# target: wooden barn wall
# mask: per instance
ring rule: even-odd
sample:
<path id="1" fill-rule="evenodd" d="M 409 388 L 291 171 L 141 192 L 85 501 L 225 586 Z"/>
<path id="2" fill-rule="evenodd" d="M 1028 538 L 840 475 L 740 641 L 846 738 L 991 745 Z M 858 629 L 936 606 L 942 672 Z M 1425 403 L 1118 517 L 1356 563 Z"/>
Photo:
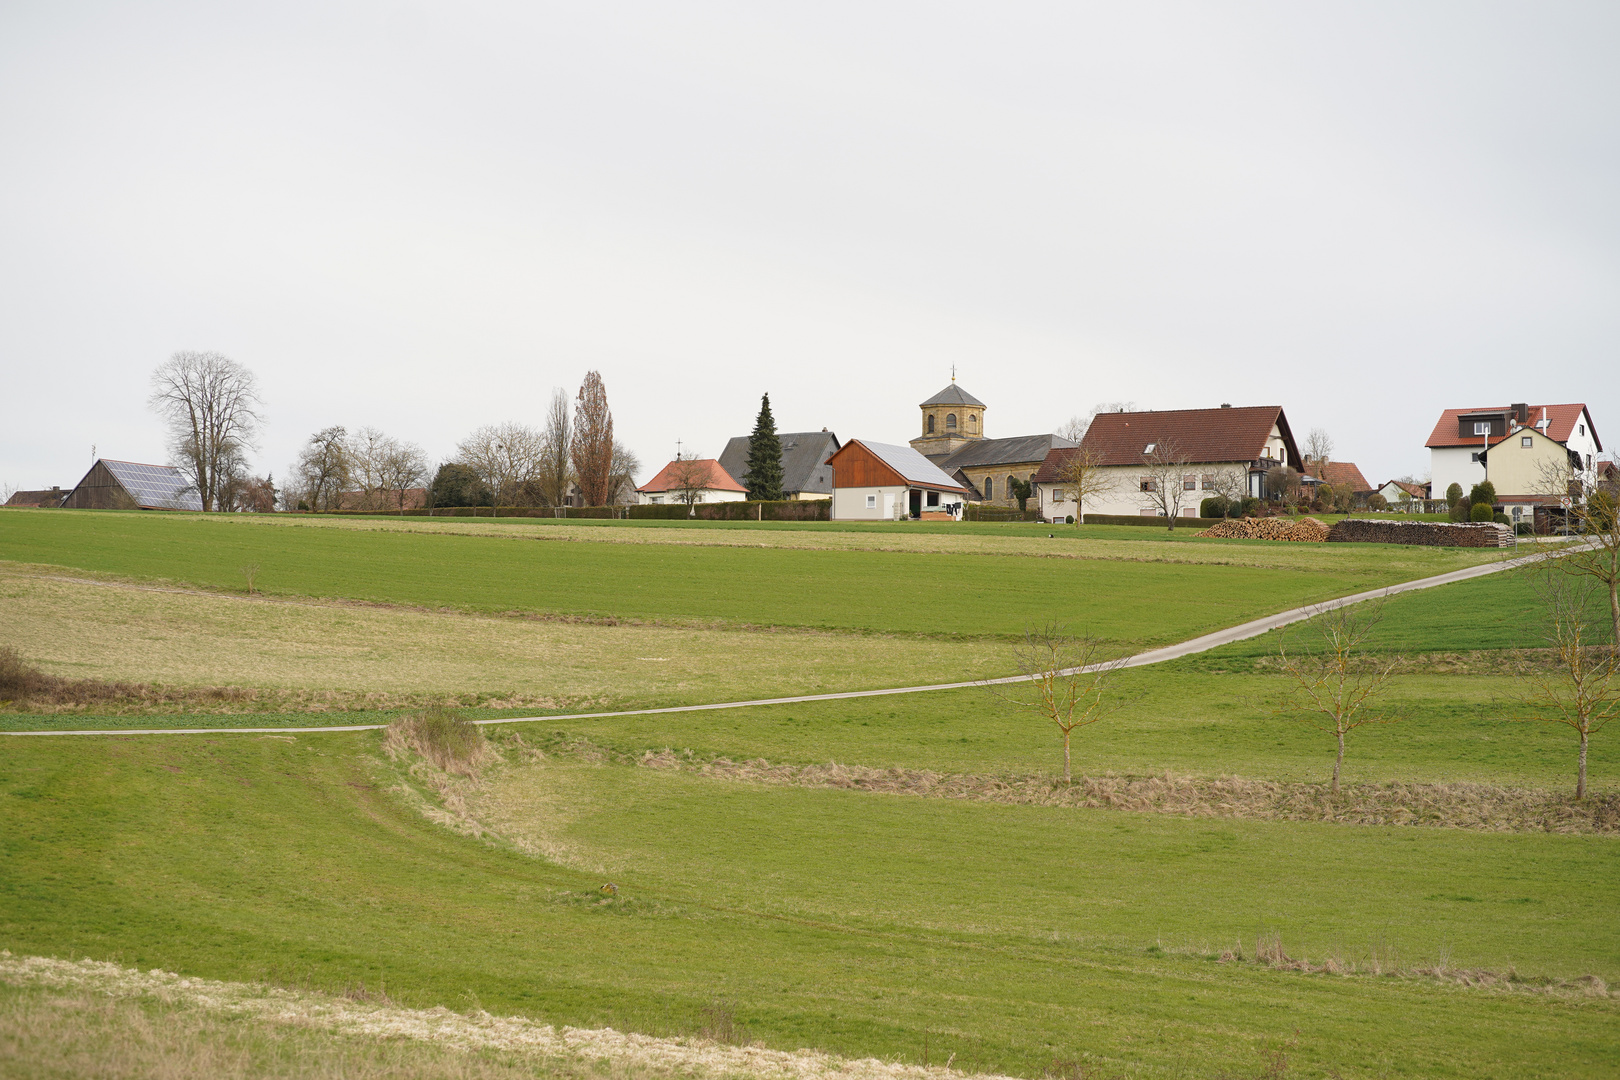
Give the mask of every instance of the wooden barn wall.
<path id="1" fill-rule="evenodd" d="M 906 482 L 902 476 L 861 444 L 852 442 L 845 445 L 830 461 L 834 471 L 834 485 L 841 488 L 906 486 Z"/>
<path id="2" fill-rule="evenodd" d="M 97 462 L 64 503 L 65 508 L 102 509 L 127 509 L 135 507 L 134 500 L 102 462 Z"/>

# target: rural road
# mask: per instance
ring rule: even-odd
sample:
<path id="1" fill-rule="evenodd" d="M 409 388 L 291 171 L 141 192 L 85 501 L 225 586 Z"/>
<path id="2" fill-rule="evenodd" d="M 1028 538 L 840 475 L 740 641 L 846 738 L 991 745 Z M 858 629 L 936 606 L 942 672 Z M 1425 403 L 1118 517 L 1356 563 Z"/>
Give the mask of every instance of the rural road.
<path id="1" fill-rule="evenodd" d="M 1366 601 L 1465 581 L 1521 566 L 1543 555 L 1539 553 L 1483 564 L 1280 612 L 1168 646 L 1132 655 L 1120 665 L 1126 667 L 1146 666 L 1208 651 L 1223 645 L 1251 638 L 1330 610 Z M 477 720 L 477 724 L 486 725 L 681 713 L 900 695 L 1025 682 L 1025 675 L 999 678 L 892 688 L 837 692 L 693 705 L 587 713 L 566 713 L 535 716 Z M 5 731 L 0 734 L 21 736 L 106 735 L 283 734 L 363 731 L 385 728 L 385 724 L 296 727 L 170 728 L 138 729 L 32 730 Z"/>

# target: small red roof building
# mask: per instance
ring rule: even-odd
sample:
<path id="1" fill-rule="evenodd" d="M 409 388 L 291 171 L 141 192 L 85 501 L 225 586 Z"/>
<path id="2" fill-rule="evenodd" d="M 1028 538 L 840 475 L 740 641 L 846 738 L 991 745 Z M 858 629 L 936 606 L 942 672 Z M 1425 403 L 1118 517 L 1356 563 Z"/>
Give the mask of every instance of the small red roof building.
<path id="1" fill-rule="evenodd" d="M 686 489 L 738 492 L 746 494 L 747 489 L 722 468 L 716 459 L 678 459 L 668 463 L 651 480 L 636 489 L 638 493 L 657 494 Z M 701 478 L 701 484 L 696 483 Z"/>

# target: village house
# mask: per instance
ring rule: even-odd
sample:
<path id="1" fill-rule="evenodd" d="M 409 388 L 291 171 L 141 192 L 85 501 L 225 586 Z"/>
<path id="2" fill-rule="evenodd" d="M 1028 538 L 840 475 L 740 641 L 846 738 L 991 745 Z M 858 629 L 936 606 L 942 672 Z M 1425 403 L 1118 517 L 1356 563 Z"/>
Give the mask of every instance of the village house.
<path id="1" fill-rule="evenodd" d="M 37 508 L 41 507 L 52 508 L 60 507 L 66 494 L 60 487 L 54 486 L 52 488 L 36 490 L 20 490 L 13 492 L 4 505 L 8 507 L 21 508 Z"/>
<path id="2" fill-rule="evenodd" d="M 153 509 L 202 511 L 202 502 L 196 490 L 173 466 L 138 463 L 100 458 L 61 503 L 67 508 L 106 509 Z"/>
<path id="3" fill-rule="evenodd" d="M 1585 403 L 1574 403 L 1537 406 L 1521 403 L 1506 406 L 1444 410 L 1426 444 L 1431 456 L 1430 485 L 1436 499 L 1443 496 L 1453 482 L 1466 493 L 1489 477 L 1499 494 L 1552 495 L 1556 503 L 1559 493 L 1518 491 L 1516 485 L 1527 480 L 1515 473 L 1497 478 L 1487 476 L 1486 461 L 1489 450 L 1527 428 L 1564 447 L 1571 456 L 1570 461 L 1580 460 L 1577 478 L 1589 487 L 1601 445 Z"/>
<path id="4" fill-rule="evenodd" d="M 961 388 L 953 379 L 949 385 L 920 405 L 922 434 L 910 441 L 910 446 L 966 491 L 968 501 L 1011 507 L 1016 505 L 1015 484 L 1029 483 L 1053 447 L 1072 446 L 1071 441 L 1049 434 L 989 439 L 985 434 L 985 404 Z"/>
<path id="5" fill-rule="evenodd" d="M 841 446 L 837 436 L 826 429 L 816 432 L 778 434 L 781 450 L 783 498 L 791 500 L 823 500 L 832 498 L 832 473 L 826 462 Z M 751 435 L 731 438 L 717 460 L 732 478 L 746 487 Z"/>
<path id="6" fill-rule="evenodd" d="M 1429 496 L 1427 485 L 1409 481 L 1391 480 L 1378 488 L 1376 493 L 1382 496 L 1391 507 L 1397 507 L 1406 504 L 1426 504 Z"/>
<path id="7" fill-rule="evenodd" d="M 641 504 L 687 504 L 746 501 L 747 490 L 714 459 L 678 458 L 666 465 L 650 480 L 636 489 Z"/>
<path id="8" fill-rule="evenodd" d="M 1078 447 L 1057 447 L 1050 451 L 1033 478 L 1043 519 L 1058 520 L 1080 515 L 1073 488 L 1065 482 L 1068 459 L 1085 454 L 1098 472 L 1099 491 L 1085 495 L 1085 514 L 1158 516 L 1164 514 L 1156 489 L 1161 477 L 1174 468 L 1173 482 L 1181 485 L 1179 516 L 1196 517 L 1203 497 L 1259 497 L 1264 495 L 1267 473 L 1280 465 L 1302 472 L 1302 460 L 1281 406 L 1239 407 L 1224 406 L 1204 409 L 1101 413 L 1094 417 Z"/>
<path id="9" fill-rule="evenodd" d="M 827 462 L 833 473 L 832 520 L 953 520 L 960 516 L 963 505 L 969 496 L 968 490 L 913 448 L 859 440 L 849 440 Z"/>

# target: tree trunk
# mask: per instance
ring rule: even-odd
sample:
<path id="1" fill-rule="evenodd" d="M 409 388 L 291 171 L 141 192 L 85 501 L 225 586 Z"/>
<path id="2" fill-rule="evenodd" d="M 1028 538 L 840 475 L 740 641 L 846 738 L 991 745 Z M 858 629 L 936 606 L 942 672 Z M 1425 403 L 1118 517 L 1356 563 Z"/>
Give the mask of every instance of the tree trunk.
<path id="1" fill-rule="evenodd" d="M 1578 773 L 1576 796 L 1576 800 L 1583 800 L 1585 795 L 1589 733 L 1583 729 L 1580 734 Z"/>
<path id="2" fill-rule="evenodd" d="M 1607 582 L 1610 602 L 1613 635 L 1610 644 L 1611 649 L 1620 654 L 1620 582 L 1616 582 L 1620 574 L 1620 565 L 1612 566 Z M 1618 547 L 1614 556 L 1616 564 L 1620 564 L 1620 549 Z"/>
<path id="3" fill-rule="evenodd" d="M 1064 780 L 1066 785 L 1071 785 L 1070 731 L 1064 731 Z M 1582 772 L 1584 778 L 1584 745 L 1583 743 Z"/>
<path id="4" fill-rule="evenodd" d="M 1343 759 L 1345 750 L 1345 739 L 1343 731 L 1337 733 L 1338 749 L 1331 780 L 1330 791 L 1334 794 L 1338 794 Z"/>

